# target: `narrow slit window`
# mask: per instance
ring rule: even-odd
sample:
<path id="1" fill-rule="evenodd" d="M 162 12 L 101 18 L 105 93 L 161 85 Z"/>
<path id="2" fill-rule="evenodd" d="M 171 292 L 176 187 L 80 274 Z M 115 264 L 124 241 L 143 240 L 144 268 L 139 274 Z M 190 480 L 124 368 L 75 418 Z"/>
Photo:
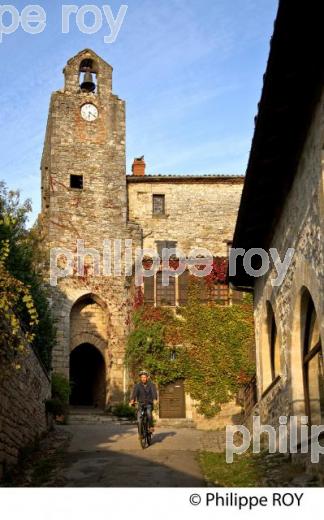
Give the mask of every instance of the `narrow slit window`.
<path id="1" fill-rule="evenodd" d="M 83 176 L 81 175 L 70 175 L 70 188 L 78 189 L 82 190 L 83 188 Z"/>

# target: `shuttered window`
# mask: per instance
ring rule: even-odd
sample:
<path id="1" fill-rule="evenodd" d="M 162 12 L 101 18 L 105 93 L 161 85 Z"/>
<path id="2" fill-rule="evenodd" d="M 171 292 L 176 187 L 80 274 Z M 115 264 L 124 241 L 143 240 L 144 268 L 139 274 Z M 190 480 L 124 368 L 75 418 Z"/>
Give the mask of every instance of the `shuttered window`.
<path id="1" fill-rule="evenodd" d="M 152 277 L 145 277 L 144 280 L 144 303 L 150 305 L 154 305 L 154 276 L 150 276 Z"/>
<path id="2" fill-rule="evenodd" d="M 164 215 L 165 213 L 165 195 L 155 194 L 154 193 L 152 201 L 153 203 L 153 215 Z"/>
<path id="3" fill-rule="evenodd" d="M 183 271 L 185 272 L 178 276 L 179 304 L 181 306 L 186 305 L 188 296 L 189 273 L 188 271 L 187 271 Z"/>

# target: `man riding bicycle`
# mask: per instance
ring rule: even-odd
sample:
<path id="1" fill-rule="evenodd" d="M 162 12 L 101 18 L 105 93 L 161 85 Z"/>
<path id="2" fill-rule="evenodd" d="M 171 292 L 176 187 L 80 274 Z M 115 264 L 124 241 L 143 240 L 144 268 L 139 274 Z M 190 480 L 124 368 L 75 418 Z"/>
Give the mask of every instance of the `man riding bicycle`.
<path id="1" fill-rule="evenodd" d="M 141 414 L 141 410 L 142 406 L 145 406 L 150 430 L 151 434 L 154 432 L 153 423 L 153 417 L 152 413 L 153 409 L 153 404 L 158 400 L 157 391 L 155 384 L 149 381 L 149 375 L 147 371 L 143 370 L 139 372 L 140 382 L 135 384 L 131 394 L 130 401 L 130 405 L 134 405 L 136 401 L 139 405 L 138 409 L 137 416 L 138 421 L 140 421 Z"/>

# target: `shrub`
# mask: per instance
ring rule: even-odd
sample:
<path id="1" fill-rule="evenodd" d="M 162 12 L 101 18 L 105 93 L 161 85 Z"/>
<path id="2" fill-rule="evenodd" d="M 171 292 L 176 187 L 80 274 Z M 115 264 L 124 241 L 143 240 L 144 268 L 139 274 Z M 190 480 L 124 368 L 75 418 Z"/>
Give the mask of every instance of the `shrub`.
<path id="1" fill-rule="evenodd" d="M 50 371 L 51 363 L 51 354 L 55 341 L 55 327 L 48 300 L 48 293 L 44 286 L 41 271 L 42 261 L 41 257 L 44 253 L 39 229 L 36 224 L 31 230 L 27 230 L 28 216 L 31 210 L 30 201 L 20 202 L 19 192 L 9 191 L 4 183 L 0 181 L 0 285 L 3 289 L 0 296 L 0 305 L 5 311 L 5 317 L 0 316 L 0 327 L 6 329 L 6 337 L 0 337 L 0 346 L 4 345 L 6 349 L 21 350 L 16 340 L 18 329 L 22 331 L 26 338 L 25 343 L 31 344 L 38 354 L 46 369 Z"/>
<path id="2" fill-rule="evenodd" d="M 67 405 L 63 403 L 58 399 L 56 398 L 57 399 L 52 398 L 54 399 L 49 399 L 45 402 L 45 406 L 46 412 L 51 414 L 55 417 L 60 416 L 64 416 L 66 413 L 67 409 Z"/>
<path id="3" fill-rule="evenodd" d="M 112 410 L 113 414 L 118 417 L 124 417 L 130 419 L 136 419 L 136 411 L 135 407 L 129 406 L 128 404 L 122 403 L 118 403 L 120 404 L 115 405 Z"/>
<path id="4" fill-rule="evenodd" d="M 69 381 L 67 379 L 64 375 L 57 373 L 52 373 L 52 398 L 58 400 L 63 404 L 67 405 L 69 403 L 69 399 L 71 390 Z"/>

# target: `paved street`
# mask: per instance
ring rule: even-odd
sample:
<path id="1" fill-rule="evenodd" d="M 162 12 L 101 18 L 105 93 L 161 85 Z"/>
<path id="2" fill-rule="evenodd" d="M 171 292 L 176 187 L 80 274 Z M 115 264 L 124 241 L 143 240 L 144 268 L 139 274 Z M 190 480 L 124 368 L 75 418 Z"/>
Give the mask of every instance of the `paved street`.
<path id="1" fill-rule="evenodd" d="M 63 474 L 66 486 L 79 487 L 134 487 L 139 486 L 168 487 L 205 486 L 206 484 L 201 473 L 197 459 L 198 451 L 207 447 L 206 442 L 209 433 L 190 428 L 157 428 L 153 438 L 153 445 L 144 451 L 139 445 L 136 426 L 129 424 L 121 424 L 115 421 L 109 421 L 98 424 L 74 424 L 64 427 L 73 436 L 65 458 L 65 463 Z"/>

